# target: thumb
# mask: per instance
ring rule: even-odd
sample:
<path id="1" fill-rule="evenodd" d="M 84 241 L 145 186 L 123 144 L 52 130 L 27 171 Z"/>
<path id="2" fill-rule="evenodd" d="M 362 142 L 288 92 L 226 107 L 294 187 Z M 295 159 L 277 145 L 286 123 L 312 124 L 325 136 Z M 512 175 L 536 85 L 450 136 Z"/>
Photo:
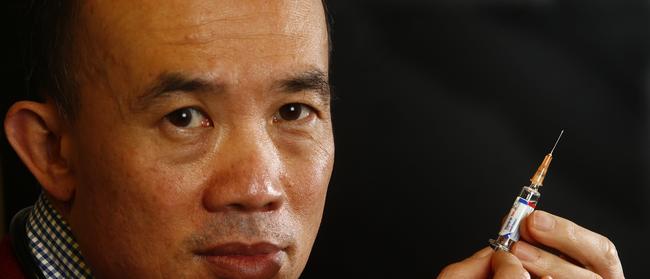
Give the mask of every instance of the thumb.
<path id="1" fill-rule="evenodd" d="M 522 263 L 513 255 L 511 253 L 498 250 L 494 255 L 491 260 L 491 264 L 494 276 L 492 277 L 495 279 L 520 279 L 524 278 L 531 279 L 530 275 L 523 267 Z"/>
<path id="2" fill-rule="evenodd" d="M 449 265 L 441 271 L 437 278 L 442 279 L 470 278 L 483 279 L 488 278 L 491 271 L 491 256 L 495 253 L 490 247 L 486 247 L 465 260 Z"/>

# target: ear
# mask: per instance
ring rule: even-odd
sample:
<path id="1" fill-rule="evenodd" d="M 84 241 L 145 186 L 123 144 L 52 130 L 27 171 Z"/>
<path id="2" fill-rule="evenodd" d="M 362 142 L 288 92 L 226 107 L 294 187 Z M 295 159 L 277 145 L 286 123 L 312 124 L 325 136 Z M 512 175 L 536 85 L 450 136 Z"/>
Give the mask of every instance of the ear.
<path id="1" fill-rule="evenodd" d="M 7 113 L 4 124 L 7 139 L 18 155 L 47 193 L 57 200 L 63 202 L 69 202 L 74 194 L 74 186 L 71 173 L 68 155 L 64 153 L 70 136 L 63 131 L 62 127 L 66 127 L 66 122 L 60 116 L 52 102 L 42 103 L 27 101 L 14 103 Z"/>

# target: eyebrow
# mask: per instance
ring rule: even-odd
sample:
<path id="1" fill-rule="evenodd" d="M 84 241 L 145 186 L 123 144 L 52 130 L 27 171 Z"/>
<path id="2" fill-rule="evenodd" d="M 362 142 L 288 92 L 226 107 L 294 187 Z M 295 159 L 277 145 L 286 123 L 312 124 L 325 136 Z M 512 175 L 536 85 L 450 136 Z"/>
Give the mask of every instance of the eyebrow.
<path id="1" fill-rule="evenodd" d="M 164 72 L 158 76 L 155 80 L 135 101 L 132 107 L 133 110 L 142 111 L 153 105 L 159 100 L 172 94 L 189 93 L 206 93 L 210 92 L 215 93 L 226 91 L 226 85 L 218 81 L 214 81 L 201 78 L 194 78 L 182 73 L 176 72 Z M 323 103 L 328 104 L 331 98 L 329 81 L 327 75 L 323 71 L 316 69 L 312 69 L 275 82 L 273 87 L 281 92 L 292 93 L 311 91 L 316 92 Z"/>
<path id="2" fill-rule="evenodd" d="M 322 71 L 318 69 L 312 69 L 279 81 L 276 86 L 282 91 L 289 93 L 292 93 L 308 91 L 313 91 L 317 93 L 322 102 L 326 104 L 329 104 L 331 97 L 331 93 L 329 81 L 327 75 Z"/>
<path id="3" fill-rule="evenodd" d="M 157 103 L 157 101 L 174 94 L 185 93 L 197 93 L 220 92 L 225 90 L 225 86 L 221 83 L 208 80 L 201 78 L 194 78 L 178 72 L 163 72 L 145 89 L 144 93 L 137 97 L 131 108 L 136 111 L 143 111 Z"/>

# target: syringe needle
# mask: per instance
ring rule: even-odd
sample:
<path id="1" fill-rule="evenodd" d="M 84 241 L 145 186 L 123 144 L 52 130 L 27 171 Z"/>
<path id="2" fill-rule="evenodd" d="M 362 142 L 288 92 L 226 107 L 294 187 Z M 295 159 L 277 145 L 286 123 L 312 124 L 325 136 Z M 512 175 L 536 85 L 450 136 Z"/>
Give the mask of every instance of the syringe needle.
<path id="1" fill-rule="evenodd" d="M 549 154 L 551 154 L 552 155 L 559 141 L 563 134 L 564 130 L 561 130 L 561 132 L 556 141 L 552 149 Z"/>
<path id="2" fill-rule="evenodd" d="M 561 132 L 556 141 L 550 153 L 545 156 L 543 162 L 542 162 L 533 176 L 530 180 L 531 182 L 531 186 L 539 187 L 541 186 L 550 165 L 551 161 L 553 158 L 553 153 L 559 141 L 563 134 L 564 130 L 561 130 Z"/>

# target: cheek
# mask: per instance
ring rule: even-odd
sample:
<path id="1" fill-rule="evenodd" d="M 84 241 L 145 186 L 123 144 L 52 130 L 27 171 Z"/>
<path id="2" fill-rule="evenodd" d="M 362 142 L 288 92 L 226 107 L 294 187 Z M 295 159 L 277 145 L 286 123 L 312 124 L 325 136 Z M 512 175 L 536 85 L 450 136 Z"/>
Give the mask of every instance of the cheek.
<path id="1" fill-rule="evenodd" d="M 285 160 L 285 175 L 280 177 L 284 186 L 288 201 L 288 206 L 300 224 L 300 232 L 298 238 L 296 256 L 296 267 L 301 267 L 296 270 L 295 274 L 299 274 L 309 258 L 310 252 L 320 227 L 327 190 L 333 166 L 334 156 L 334 146 L 331 134 L 322 141 L 302 146 L 298 144 L 294 145 L 285 145 L 283 151 Z"/>
<path id="2" fill-rule="evenodd" d="M 161 151 L 154 148 L 142 148 L 142 144 L 131 141 L 99 140 L 95 145 L 85 148 L 85 153 L 78 164 L 80 177 L 72 213 L 76 221 L 72 229 L 80 232 L 80 245 L 99 250 L 90 257 L 102 259 L 93 261 L 113 265 L 127 266 L 131 269 L 137 269 L 136 265 L 157 267 L 165 265 L 157 255 L 169 255 L 164 259 L 181 263 L 188 256 L 184 254 L 183 239 L 193 231 L 200 217 L 196 212 L 200 205 L 199 188 L 201 177 L 198 173 L 191 171 L 192 167 L 188 165 L 171 165 L 157 156 Z M 108 250 L 112 253 L 102 252 Z"/>
<path id="3" fill-rule="evenodd" d="M 131 215 L 145 215 L 151 217 L 156 216 L 162 218 L 179 214 L 183 211 L 192 210 L 192 205 L 196 204 L 188 201 L 197 198 L 199 181 L 201 176 L 189 165 L 169 165 L 154 154 L 160 154 L 157 150 L 150 148 L 129 148 L 124 145 L 117 145 L 111 150 L 99 150 L 99 154 L 90 154 L 88 155 L 101 160 L 92 160 L 85 165 L 85 169 L 80 173 L 91 174 L 85 176 L 80 186 L 80 195 L 85 194 L 97 202 L 109 200 L 111 205 L 120 205 L 111 209 L 117 212 L 127 212 Z"/>
<path id="4" fill-rule="evenodd" d="M 327 190 L 333 166 L 334 156 L 334 146 L 331 136 L 324 136 L 322 140 L 307 147 L 296 145 L 288 149 L 291 155 L 286 157 L 287 177 L 289 181 L 286 184 L 286 190 L 290 205 L 297 215 L 305 221 L 313 230 L 317 230 L 320 223 Z"/>

